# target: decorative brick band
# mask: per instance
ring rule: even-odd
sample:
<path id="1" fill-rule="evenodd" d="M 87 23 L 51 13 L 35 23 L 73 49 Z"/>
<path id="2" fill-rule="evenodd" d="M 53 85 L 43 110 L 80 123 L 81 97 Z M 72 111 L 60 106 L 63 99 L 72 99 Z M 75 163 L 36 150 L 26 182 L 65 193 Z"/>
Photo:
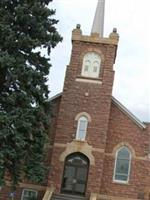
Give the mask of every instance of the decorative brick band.
<path id="1" fill-rule="evenodd" d="M 89 158 L 91 157 L 91 160 L 89 159 L 92 164 L 93 164 L 94 156 L 93 158 L 92 152 L 96 152 L 103 153 L 107 156 L 115 157 L 116 150 L 124 144 L 126 144 L 128 147 L 130 146 L 130 149 L 132 153 L 132 158 L 136 159 L 137 160 L 141 160 L 150 161 L 150 160 L 147 156 L 145 157 L 136 156 L 135 153 L 135 152 L 128 143 L 128 146 L 127 143 L 121 143 L 115 147 L 112 153 L 107 153 L 103 152 L 106 150 L 98 148 L 93 148 L 92 146 L 88 145 L 87 141 L 82 141 L 74 140 L 73 142 L 65 144 L 55 143 L 54 146 L 60 148 L 66 148 L 66 150 L 62 153 L 60 157 L 60 161 L 64 161 L 66 156 L 72 153 L 76 152 L 80 152 L 84 154 Z M 95 164 L 95 161 L 94 162 Z"/>

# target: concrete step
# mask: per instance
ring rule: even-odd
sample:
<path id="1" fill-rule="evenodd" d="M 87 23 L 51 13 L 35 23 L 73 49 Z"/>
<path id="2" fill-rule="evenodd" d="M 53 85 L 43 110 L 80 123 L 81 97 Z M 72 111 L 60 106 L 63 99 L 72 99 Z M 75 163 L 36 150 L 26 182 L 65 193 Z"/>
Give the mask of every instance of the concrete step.
<path id="1" fill-rule="evenodd" d="M 51 200 L 86 200 L 86 198 L 81 196 L 72 195 L 64 194 L 53 194 Z"/>

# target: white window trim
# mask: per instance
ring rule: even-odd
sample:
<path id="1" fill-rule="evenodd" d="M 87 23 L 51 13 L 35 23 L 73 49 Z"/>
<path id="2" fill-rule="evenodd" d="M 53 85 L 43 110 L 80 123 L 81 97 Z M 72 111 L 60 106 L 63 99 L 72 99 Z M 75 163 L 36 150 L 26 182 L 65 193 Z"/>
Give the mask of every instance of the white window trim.
<path id="1" fill-rule="evenodd" d="M 89 78 L 98 78 L 100 73 L 101 63 L 101 58 L 99 54 L 94 52 L 89 52 L 85 54 L 83 58 L 82 68 L 81 72 L 81 76 Z M 95 73 L 96 72 L 93 72 L 94 67 L 93 64 L 91 68 L 89 68 L 89 69 L 86 73 L 85 70 L 85 62 L 88 57 L 89 56 L 91 55 L 89 54 L 94 54 L 98 56 L 98 59 L 95 61 L 98 61 L 99 65 L 97 69 L 99 70 Z M 88 59 L 90 62 L 93 61 L 92 64 L 95 62 L 90 58 L 91 59 Z"/>
<path id="2" fill-rule="evenodd" d="M 91 119 L 92 120 L 90 115 L 86 112 L 81 112 L 77 114 L 75 118 L 76 121 L 78 121 L 80 117 L 81 118 L 83 116 L 87 118 L 89 123 L 90 121 L 91 123 Z"/>
<path id="3" fill-rule="evenodd" d="M 130 178 L 131 164 L 132 156 L 131 152 L 129 148 L 125 146 L 123 146 L 116 151 L 115 162 L 113 176 L 113 182 L 125 184 L 128 184 L 129 182 L 129 178 L 130 180 L 129 176 Z M 128 172 L 127 181 L 119 180 L 115 179 L 116 169 L 117 162 L 118 152 L 123 148 L 126 147 L 128 150 L 130 154 L 129 163 L 129 168 Z"/>
<path id="4" fill-rule="evenodd" d="M 76 140 L 85 141 L 87 133 L 88 122 L 88 118 L 87 117 L 83 115 L 82 117 L 81 115 L 77 122 L 78 123 L 76 133 Z M 83 139 L 79 139 L 79 132 L 80 120 L 83 116 L 84 117 L 87 119 L 87 124 L 85 132 L 86 134 L 85 133 L 85 138 Z"/>
<path id="5" fill-rule="evenodd" d="M 24 196 L 24 191 L 32 191 L 36 193 L 36 198 L 38 194 L 38 191 L 28 188 L 24 188 L 22 191 L 21 200 L 23 200 Z"/>

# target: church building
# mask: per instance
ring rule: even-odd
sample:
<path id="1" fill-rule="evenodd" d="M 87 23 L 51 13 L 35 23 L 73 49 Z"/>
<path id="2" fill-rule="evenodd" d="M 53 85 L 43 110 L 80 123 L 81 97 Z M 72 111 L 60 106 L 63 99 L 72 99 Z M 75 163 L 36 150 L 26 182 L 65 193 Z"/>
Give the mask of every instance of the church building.
<path id="1" fill-rule="evenodd" d="M 112 92 L 115 72 L 114 71 L 114 66 L 117 53 L 117 48 L 119 40 L 119 36 L 115 27 L 107 38 L 103 36 L 105 0 L 98 0 L 97 7 L 90 36 L 83 35 L 79 23 L 72 32 L 72 49 L 69 64 L 67 67 L 63 91 L 62 93 L 55 96 L 51 99 L 55 116 L 53 119 L 50 131 L 50 145 L 48 154 L 50 169 L 46 185 L 37 185 L 26 183 L 21 183 L 16 196 L 15 200 L 30 200 L 32 196 L 39 200 L 134 200 L 140 199 L 145 200 L 150 200 L 150 123 L 146 123 L 142 122 L 136 117 L 115 98 L 112 96 Z M 6 189 L 2 188 L 0 192 L 0 200 L 8 199 L 6 195 Z"/>

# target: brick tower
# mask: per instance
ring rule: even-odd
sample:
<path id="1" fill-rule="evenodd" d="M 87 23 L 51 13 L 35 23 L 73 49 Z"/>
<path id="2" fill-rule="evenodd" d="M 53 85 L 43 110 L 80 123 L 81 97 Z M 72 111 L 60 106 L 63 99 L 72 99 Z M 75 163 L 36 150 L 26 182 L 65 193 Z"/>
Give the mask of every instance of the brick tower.
<path id="1" fill-rule="evenodd" d="M 98 193 L 101 185 L 101 178 L 103 170 L 103 161 L 105 149 L 109 117 L 113 83 L 114 77 L 114 73 L 113 66 L 115 61 L 118 41 L 119 37 L 115 28 L 108 38 L 103 37 L 104 7 L 104 1 L 98 1 L 98 3 L 93 25 L 91 35 L 87 36 L 83 35 L 79 25 L 72 31 L 72 49 L 70 62 L 67 68 L 63 92 L 61 99 L 58 116 L 52 155 L 51 166 L 51 170 L 49 178 L 49 185 L 53 185 L 55 188 L 57 193 L 63 192 L 75 194 L 87 195 L 92 192 Z"/>

